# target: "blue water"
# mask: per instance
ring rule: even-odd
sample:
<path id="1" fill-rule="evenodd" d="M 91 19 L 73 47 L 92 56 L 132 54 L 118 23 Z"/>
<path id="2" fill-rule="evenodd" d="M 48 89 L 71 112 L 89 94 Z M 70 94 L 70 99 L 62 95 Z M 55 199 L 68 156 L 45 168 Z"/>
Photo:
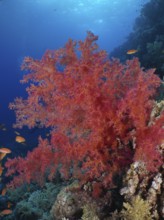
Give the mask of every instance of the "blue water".
<path id="1" fill-rule="evenodd" d="M 107 50 L 110 54 L 110 51 L 124 42 L 126 38 L 131 31 L 136 17 L 140 14 L 140 11 L 144 4 L 150 0 L 59 0 L 1 0 L 0 3 L 0 123 L 4 123 L 7 129 L 6 131 L 0 131 L 0 145 L 4 145 L 7 147 L 13 147 L 8 145 L 14 145 L 14 135 L 12 127 L 12 123 L 15 121 L 15 117 L 14 113 L 8 109 L 8 104 L 13 101 L 16 96 L 25 96 L 25 87 L 18 82 L 22 77 L 20 66 L 24 56 L 31 56 L 35 58 L 41 58 L 46 49 L 57 49 L 63 46 L 69 38 L 76 40 L 80 40 L 85 38 L 87 29 L 99 36 L 98 45 L 99 43 L 100 48 Z"/>

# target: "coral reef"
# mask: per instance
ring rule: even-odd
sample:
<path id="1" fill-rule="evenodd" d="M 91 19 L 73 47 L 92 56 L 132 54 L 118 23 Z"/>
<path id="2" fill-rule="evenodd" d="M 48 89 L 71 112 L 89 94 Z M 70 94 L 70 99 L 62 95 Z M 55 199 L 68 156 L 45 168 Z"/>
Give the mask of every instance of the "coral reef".
<path id="1" fill-rule="evenodd" d="M 22 68 L 30 72 L 23 77 L 23 83 L 29 82 L 29 87 L 27 88 L 28 96 L 26 100 L 20 98 L 16 98 L 15 102 L 10 104 L 10 108 L 16 111 L 16 126 L 19 127 L 26 125 L 30 128 L 38 124 L 51 128 L 51 136 L 49 140 L 39 138 L 39 146 L 32 151 L 28 153 L 26 158 L 18 158 L 7 160 L 6 167 L 8 168 L 7 175 L 19 174 L 11 181 L 11 186 L 18 186 L 25 182 L 36 182 L 43 187 L 48 178 L 51 182 L 54 179 L 57 169 L 64 179 L 74 178 L 79 179 L 82 186 L 88 182 L 93 183 L 93 195 L 100 196 L 103 190 L 111 188 L 115 186 L 115 176 L 122 175 L 133 161 L 143 161 L 148 172 L 153 173 L 159 170 L 163 162 L 161 152 L 156 146 L 160 145 L 162 141 L 164 133 L 163 127 L 164 112 L 150 126 L 148 123 L 154 104 L 154 97 L 156 93 L 156 89 L 161 85 L 161 80 L 154 73 L 154 69 L 144 70 L 140 66 L 138 59 L 128 60 L 126 64 L 122 64 L 117 60 L 109 60 L 105 51 L 99 50 L 95 41 L 99 38 L 89 31 L 86 39 L 77 43 L 69 40 L 65 47 L 56 51 L 47 51 L 44 55 L 41 60 L 35 60 L 29 57 L 25 58 Z M 77 50 L 82 54 L 77 56 Z"/>
<path id="2" fill-rule="evenodd" d="M 17 98 L 9 105 L 16 113 L 16 122 L 15 127 L 27 126 L 31 128 L 38 125 L 51 129 L 50 137 L 46 139 L 39 138 L 39 145 L 25 156 L 7 160 L 5 165 L 7 169 L 7 176 L 14 176 L 8 187 L 14 188 L 24 185 L 29 188 L 33 184 L 37 185 L 37 189 L 24 195 L 21 202 L 21 192 L 14 212 L 17 220 L 25 219 L 50 220 L 72 220 L 93 218 L 98 219 L 122 219 L 149 219 L 153 218 L 157 219 L 163 216 L 163 190 L 162 185 L 164 121 L 163 101 L 159 102 L 155 101 L 157 91 L 161 84 L 160 78 L 154 74 L 154 69 L 145 70 L 141 67 L 138 59 L 127 60 L 124 65 L 118 59 L 109 60 L 105 51 L 99 50 L 95 41 L 99 38 L 89 31 L 84 41 L 75 42 L 70 39 L 64 48 L 54 51 L 47 51 L 40 60 L 35 60 L 29 57 L 25 58 L 22 69 L 28 71 L 21 82 L 28 83 L 27 94 L 27 99 Z M 62 182 L 59 188 L 54 183 L 58 172 L 61 179 L 68 183 L 77 179 L 78 184 L 70 185 L 61 189 Z"/>

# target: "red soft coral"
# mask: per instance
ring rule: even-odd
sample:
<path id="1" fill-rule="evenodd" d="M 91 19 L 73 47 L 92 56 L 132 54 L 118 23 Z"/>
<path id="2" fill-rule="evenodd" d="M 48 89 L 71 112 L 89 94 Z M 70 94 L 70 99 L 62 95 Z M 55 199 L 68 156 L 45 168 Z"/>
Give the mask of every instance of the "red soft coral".
<path id="1" fill-rule="evenodd" d="M 53 149 L 52 147 L 46 139 L 44 141 L 40 136 L 39 141 L 39 143 L 38 147 L 33 150 L 32 152 L 28 152 L 26 158 L 22 158 L 20 157 L 12 159 L 8 159 L 5 165 L 8 169 L 7 176 L 11 176 L 12 174 L 17 173 L 18 175 L 14 177 L 14 179 L 10 184 L 10 186 L 14 186 L 12 187 L 18 186 L 24 183 L 36 182 L 40 185 L 44 185 L 47 175 L 50 173 L 51 169 L 54 170 L 55 164 L 54 159 L 55 161 L 55 158 L 53 154 Z"/>
<path id="2" fill-rule="evenodd" d="M 44 177 L 46 170 L 49 170 L 49 177 L 52 178 L 58 166 L 64 177 L 71 175 L 80 179 L 84 182 L 95 180 L 101 182 L 103 186 L 108 187 L 111 185 L 113 175 L 118 174 L 135 159 L 144 161 L 150 171 L 154 171 L 153 167 L 154 163 L 158 169 L 162 162 L 160 153 L 156 149 L 157 145 L 161 143 L 162 136 L 164 132 L 162 128 L 163 120 L 162 116 L 155 126 L 148 126 L 153 105 L 153 97 L 157 88 L 161 83 L 159 78 L 153 74 L 154 70 L 144 71 L 140 66 L 138 59 L 128 60 L 125 64 L 121 64 L 117 59 L 109 60 L 105 51 L 99 51 L 96 43 L 97 37 L 89 31 L 87 37 L 84 42 L 80 41 L 77 48 L 77 43 L 69 40 L 64 48 L 56 51 L 47 51 L 40 61 L 27 57 L 22 65 L 22 69 L 30 71 L 24 78 L 22 82 L 31 82 L 27 90 L 29 97 L 25 100 L 17 98 L 14 103 L 10 104 L 10 108 L 15 110 L 17 119 L 16 126 L 19 127 L 26 125 L 30 128 L 39 123 L 44 126 L 52 128 L 49 156 L 47 160 L 46 146 L 44 149 L 44 141 L 39 150 L 40 159 L 33 157 L 36 153 L 38 149 L 34 149 L 33 153 L 28 154 L 24 165 L 28 171 L 19 171 L 22 159 L 18 159 L 18 164 L 17 162 L 19 177 L 24 176 L 25 181 L 38 181 L 35 173 L 39 172 Z M 7 163 L 10 172 L 12 161 Z M 35 160 L 35 164 L 30 166 L 31 160 Z M 155 139 L 150 138 L 153 130 Z M 76 49 L 80 51 L 80 56 L 76 54 Z M 135 137 L 135 147 L 132 145 Z M 153 156 L 148 159 L 150 152 Z M 141 156 L 144 152 L 145 156 Z"/>

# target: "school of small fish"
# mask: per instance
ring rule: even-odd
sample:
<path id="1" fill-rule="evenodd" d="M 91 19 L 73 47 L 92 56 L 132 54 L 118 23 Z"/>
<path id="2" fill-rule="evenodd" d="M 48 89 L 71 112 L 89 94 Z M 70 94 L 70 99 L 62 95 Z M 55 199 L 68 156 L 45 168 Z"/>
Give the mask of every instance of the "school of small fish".
<path id="1" fill-rule="evenodd" d="M 2 162 L 3 160 L 6 156 L 7 155 L 11 153 L 11 150 L 9 148 L 1 147 L 0 148 L 0 180 L 1 182 L 1 177 L 3 173 L 4 169 L 2 165 Z M 7 204 L 7 209 L 5 209 L 1 211 L 0 212 L 0 217 L 7 215 L 13 214 L 12 213 L 11 205 L 12 205 L 9 201 Z M 21 136 L 19 132 L 15 131 L 13 132 L 16 134 L 15 141 L 20 144 L 25 144 L 26 140 L 25 138 Z M 5 186 L 1 191 L 1 196 L 5 196 L 7 191 L 7 189 Z M 0 130 L 5 131 L 7 131 L 7 129 L 4 124 L 0 124 Z"/>

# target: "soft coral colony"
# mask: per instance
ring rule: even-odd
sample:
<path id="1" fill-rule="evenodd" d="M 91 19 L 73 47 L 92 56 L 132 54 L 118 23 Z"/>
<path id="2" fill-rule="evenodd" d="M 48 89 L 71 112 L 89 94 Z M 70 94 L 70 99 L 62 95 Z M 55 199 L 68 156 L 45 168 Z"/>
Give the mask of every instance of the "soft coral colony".
<path id="1" fill-rule="evenodd" d="M 105 189 L 113 187 L 115 184 L 114 178 L 122 174 L 132 163 L 136 161 L 144 163 L 145 167 L 150 174 L 157 172 L 162 165 L 163 160 L 160 147 L 164 137 L 164 112 L 158 117 L 152 120 L 152 111 L 155 104 L 154 98 L 157 90 L 161 83 L 160 79 L 154 73 L 154 69 L 145 70 L 141 68 L 138 59 L 127 60 L 125 64 L 121 64 L 118 60 L 114 59 L 110 60 L 106 52 L 98 48 L 95 41 L 99 38 L 89 31 L 84 41 L 75 42 L 70 39 L 67 43 L 64 48 L 54 51 L 48 50 L 39 61 L 29 57 L 25 57 L 22 69 L 28 71 L 21 82 L 30 84 L 27 89 L 28 99 L 16 98 L 14 102 L 10 104 L 10 108 L 16 111 L 16 127 L 28 126 L 30 129 L 39 123 L 43 126 L 51 129 L 51 140 L 39 138 L 39 146 L 27 154 L 26 158 L 20 158 L 8 159 L 5 166 L 8 168 L 7 175 L 17 174 L 10 184 L 15 187 L 25 182 L 29 183 L 34 182 L 43 185 L 48 178 L 52 182 L 57 170 L 60 172 L 62 177 L 66 179 L 73 177 L 78 179 L 83 184 L 88 182 L 93 183 L 93 194 L 98 195 Z"/>

